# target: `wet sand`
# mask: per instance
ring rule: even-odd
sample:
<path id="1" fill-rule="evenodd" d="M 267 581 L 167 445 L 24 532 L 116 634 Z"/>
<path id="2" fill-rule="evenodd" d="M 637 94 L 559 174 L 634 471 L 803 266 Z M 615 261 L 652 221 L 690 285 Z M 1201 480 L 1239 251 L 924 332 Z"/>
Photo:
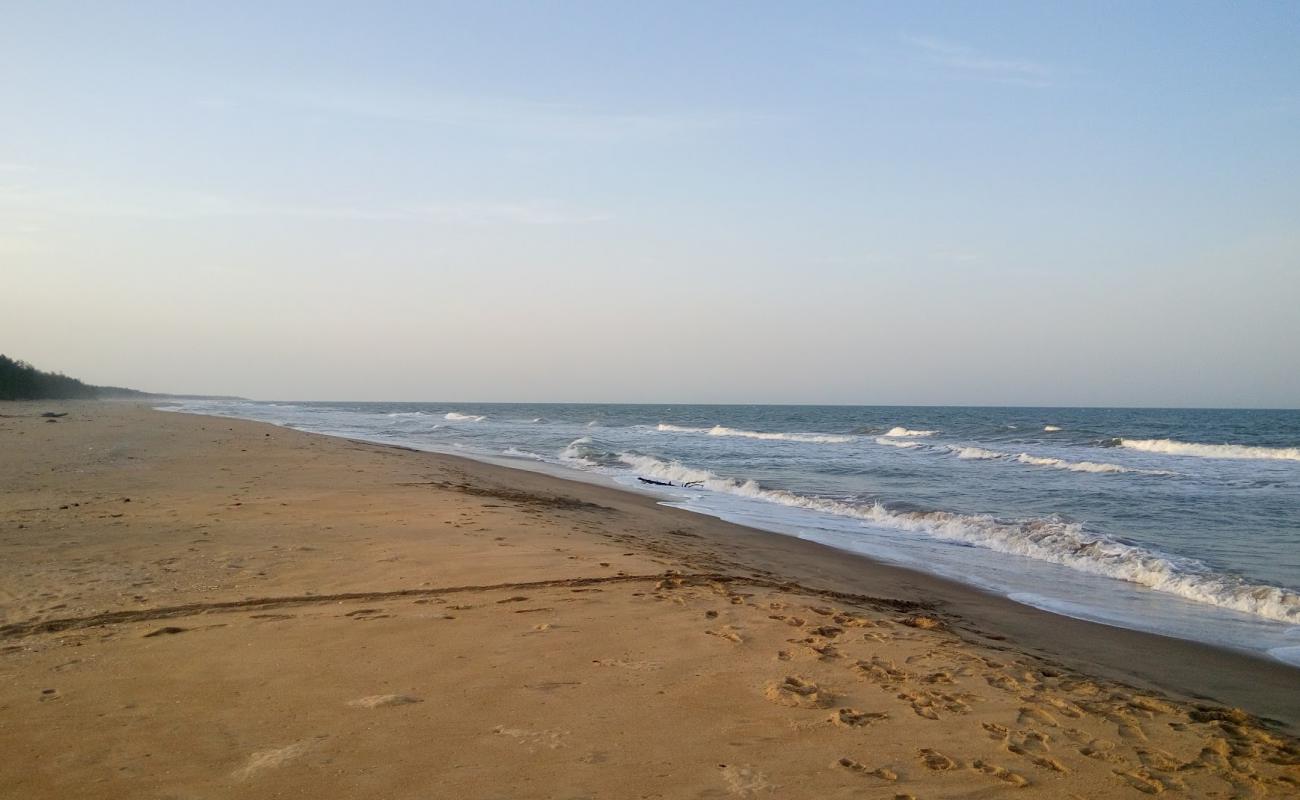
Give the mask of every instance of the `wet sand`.
<path id="1" fill-rule="evenodd" d="M 545 798 L 556 797 L 983 797 L 1013 791 L 1017 797 L 1288 796 L 1300 795 L 1300 748 L 1291 736 L 1300 717 L 1300 671 L 1218 649 L 1057 617 L 930 576 L 666 507 L 637 494 L 450 457 L 312 435 L 257 423 L 163 413 L 130 403 L 17 403 L 0 409 L 0 797 L 228 797 Z M 69 412 L 53 423 L 38 416 L 46 409 Z"/>

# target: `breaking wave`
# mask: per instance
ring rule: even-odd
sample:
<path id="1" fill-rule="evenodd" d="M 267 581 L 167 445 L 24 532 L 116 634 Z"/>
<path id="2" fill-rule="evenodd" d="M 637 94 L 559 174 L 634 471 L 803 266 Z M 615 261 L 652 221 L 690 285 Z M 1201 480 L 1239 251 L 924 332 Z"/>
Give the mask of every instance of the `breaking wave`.
<path id="1" fill-rule="evenodd" d="M 989 450 L 982 448 L 971 446 L 964 447 L 952 446 L 948 446 L 947 450 L 962 459 L 973 460 L 988 460 L 1004 458 L 1009 454 Z"/>
<path id="2" fill-rule="evenodd" d="M 698 482 L 703 489 L 832 515 L 855 518 L 870 525 L 930 535 L 935 538 L 1058 564 L 1083 572 L 1118 579 L 1190 600 L 1292 624 L 1300 624 L 1300 593 L 1275 586 L 1248 583 L 1234 576 L 1216 573 L 1198 561 L 1168 556 L 1084 530 L 1082 524 L 1054 518 L 1012 520 L 983 515 L 968 515 L 939 511 L 892 511 L 880 503 L 861 504 L 761 487 L 756 481 L 725 478 L 708 471 L 639 454 L 621 452 L 618 459 L 641 474 L 674 483 Z"/>
<path id="3" fill-rule="evenodd" d="M 910 441 L 903 439 L 887 438 L 882 436 L 874 439 L 876 443 L 882 445 L 886 445 L 899 448 L 915 448 L 920 446 L 918 442 Z"/>
<path id="4" fill-rule="evenodd" d="M 912 430 L 901 426 L 897 426 L 892 428 L 883 435 L 887 437 L 926 437 L 931 436 L 937 431 L 929 430 Z"/>
<path id="5" fill-rule="evenodd" d="M 1043 429 L 1044 432 L 1056 432 L 1062 430 L 1061 427 L 1053 425 L 1045 425 Z"/>
<path id="6" fill-rule="evenodd" d="M 1206 458 L 1235 459 L 1284 460 L 1300 461 L 1300 447 L 1271 447 L 1225 444 L 1214 444 L 1192 443 L 1166 439 L 1121 439 L 1117 440 L 1120 446 L 1141 451 L 1170 455 L 1193 456 Z"/>
<path id="7" fill-rule="evenodd" d="M 443 418 L 449 421 L 465 421 L 480 422 L 486 419 L 486 416 L 476 415 L 468 415 L 455 412 L 449 412 Z"/>
<path id="8" fill-rule="evenodd" d="M 538 461 L 543 461 L 546 459 L 539 454 L 533 452 L 512 447 L 508 447 L 503 451 L 503 455 L 517 458 L 521 458 Z"/>
<path id="9" fill-rule="evenodd" d="M 1085 461 L 1075 462 L 1057 458 L 1035 456 L 1022 452 L 1015 455 L 972 446 L 944 445 L 941 451 L 950 453 L 963 460 L 991 460 L 1012 461 L 1032 466 L 1051 468 L 1076 472 L 1097 473 L 1128 473 L 1158 475 L 1169 475 L 1174 474 L 1166 471 L 1132 468 L 1110 463 Z M 897 443 L 895 446 L 906 446 Z M 889 439 L 882 442 L 888 443 Z"/>
<path id="10" fill-rule="evenodd" d="M 1025 453 L 1021 453 L 1016 456 L 1016 460 L 1025 464 L 1080 472 L 1101 473 L 1135 473 L 1157 475 L 1170 475 L 1168 471 L 1137 469 L 1109 463 L 1085 461 L 1079 462 L 1072 462 L 1055 458 L 1038 457 Z"/>
<path id="11" fill-rule="evenodd" d="M 589 467 L 620 467 L 625 465 L 618 453 L 607 450 L 601 447 L 588 436 L 583 436 L 569 443 L 559 454 L 559 458 L 563 461 Z"/>
<path id="12" fill-rule="evenodd" d="M 730 428 L 719 425 L 708 428 L 686 427 L 660 423 L 656 429 L 661 432 L 700 433 L 722 437 L 739 437 L 763 440 L 791 441 L 805 443 L 838 444 L 853 442 L 856 437 L 845 435 L 806 433 L 761 432 Z"/>

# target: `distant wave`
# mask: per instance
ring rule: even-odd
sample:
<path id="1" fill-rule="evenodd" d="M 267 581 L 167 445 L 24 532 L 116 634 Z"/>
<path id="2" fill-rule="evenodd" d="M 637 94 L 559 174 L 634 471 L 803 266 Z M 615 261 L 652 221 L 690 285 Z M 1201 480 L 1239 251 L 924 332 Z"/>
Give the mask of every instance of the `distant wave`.
<path id="1" fill-rule="evenodd" d="M 661 432 L 700 433 L 722 437 L 738 437 L 765 440 L 789 441 L 807 443 L 837 444 L 853 442 L 856 437 L 845 435 L 806 433 L 761 432 L 730 428 L 718 425 L 711 428 L 686 427 L 660 423 L 656 429 Z"/>
<path id="2" fill-rule="evenodd" d="M 1075 462 L 1057 458 L 1034 456 L 1024 452 L 1016 454 L 1005 453 L 972 446 L 962 446 L 946 445 L 943 450 L 966 460 L 997 460 L 1012 461 L 1032 466 L 1052 468 L 1077 472 L 1098 473 L 1130 473 L 1160 475 L 1168 475 L 1173 474 L 1165 471 L 1139 469 L 1108 463 L 1085 461 Z"/>
<path id="3" fill-rule="evenodd" d="M 1061 427 L 1053 425 L 1045 425 L 1043 429 L 1044 432 L 1056 432 L 1062 430 Z"/>
<path id="4" fill-rule="evenodd" d="M 888 438 L 882 436 L 874 439 L 876 443 L 882 445 L 886 445 L 898 448 L 916 448 L 921 445 L 917 442 L 904 439 Z"/>
<path id="5" fill-rule="evenodd" d="M 1005 520 L 985 515 L 966 515 L 940 511 L 891 511 L 880 503 L 860 504 L 761 487 L 756 481 L 725 478 L 708 471 L 639 454 L 621 453 L 619 459 L 642 475 L 677 483 L 698 482 L 703 489 L 839 516 L 855 518 L 872 525 L 927 534 L 934 537 L 1062 565 L 1088 573 L 1120 579 L 1183 598 L 1293 624 L 1300 623 L 1300 593 L 1269 585 L 1251 584 L 1230 575 L 1216 573 L 1199 562 L 1167 556 L 1084 530 L 1082 525 L 1053 518 Z"/>
<path id="6" fill-rule="evenodd" d="M 1165 471 L 1139 469 L 1108 463 L 1086 461 L 1078 462 L 1072 462 L 1061 459 L 1032 456 L 1026 453 L 1020 453 L 1015 458 L 1020 462 L 1026 464 L 1080 472 L 1101 473 L 1137 473 L 1157 475 L 1167 475 L 1173 474 Z"/>
<path id="7" fill-rule="evenodd" d="M 443 418 L 449 421 L 465 421 L 480 422 L 486 419 L 486 416 L 476 415 L 468 415 L 455 412 L 449 412 Z"/>
<path id="8" fill-rule="evenodd" d="M 883 435 L 887 437 L 926 437 L 931 436 L 937 431 L 929 430 L 912 430 L 901 426 L 897 426 L 892 428 Z"/>
<path id="9" fill-rule="evenodd" d="M 388 413 L 386 416 L 390 418 L 414 418 L 431 416 L 425 412 L 416 411 L 414 412 L 396 412 Z"/>
<path id="10" fill-rule="evenodd" d="M 1171 455 L 1192 456 L 1207 458 L 1232 459 L 1286 460 L 1300 461 L 1300 447 L 1289 447 L 1285 448 L 1224 444 L 1216 444 L 1190 443 L 1167 439 L 1119 439 L 1120 446 L 1141 451 Z"/>
<path id="11" fill-rule="evenodd" d="M 1009 454 L 989 450 L 982 448 L 971 446 L 948 446 L 946 450 L 958 456 L 958 458 L 970 460 L 988 460 L 1004 458 Z"/>

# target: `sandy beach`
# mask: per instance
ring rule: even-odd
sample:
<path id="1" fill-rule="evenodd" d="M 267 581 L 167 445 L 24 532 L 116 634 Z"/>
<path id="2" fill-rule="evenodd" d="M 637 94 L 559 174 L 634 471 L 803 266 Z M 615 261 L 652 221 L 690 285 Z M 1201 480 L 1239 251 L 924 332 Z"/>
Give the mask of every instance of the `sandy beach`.
<path id="1" fill-rule="evenodd" d="M 1213 648 L 1054 616 L 933 577 L 667 507 L 634 493 L 451 457 L 308 434 L 264 424 L 159 412 L 136 403 L 50 402 L 0 406 L 0 796 L 8 798 L 729 798 L 1135 797 L 1163 793 L 1187 797 L 1300 797 L 1300 672 L 1284 665 Z"/>

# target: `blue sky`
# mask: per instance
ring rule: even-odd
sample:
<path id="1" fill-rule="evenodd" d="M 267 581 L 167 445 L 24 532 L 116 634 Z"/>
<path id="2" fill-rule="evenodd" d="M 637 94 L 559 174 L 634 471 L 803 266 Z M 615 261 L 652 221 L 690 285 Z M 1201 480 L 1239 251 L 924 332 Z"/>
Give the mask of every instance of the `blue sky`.
<path id="1" fill-rule="evenodd" d="M 1292 4 L 1153 4 L 375 3 L 72 4 L 7 3 L 0 44 L 0 350 L 98 382 L 268 398 L 1300 406 L 1300 8 Z"/>

